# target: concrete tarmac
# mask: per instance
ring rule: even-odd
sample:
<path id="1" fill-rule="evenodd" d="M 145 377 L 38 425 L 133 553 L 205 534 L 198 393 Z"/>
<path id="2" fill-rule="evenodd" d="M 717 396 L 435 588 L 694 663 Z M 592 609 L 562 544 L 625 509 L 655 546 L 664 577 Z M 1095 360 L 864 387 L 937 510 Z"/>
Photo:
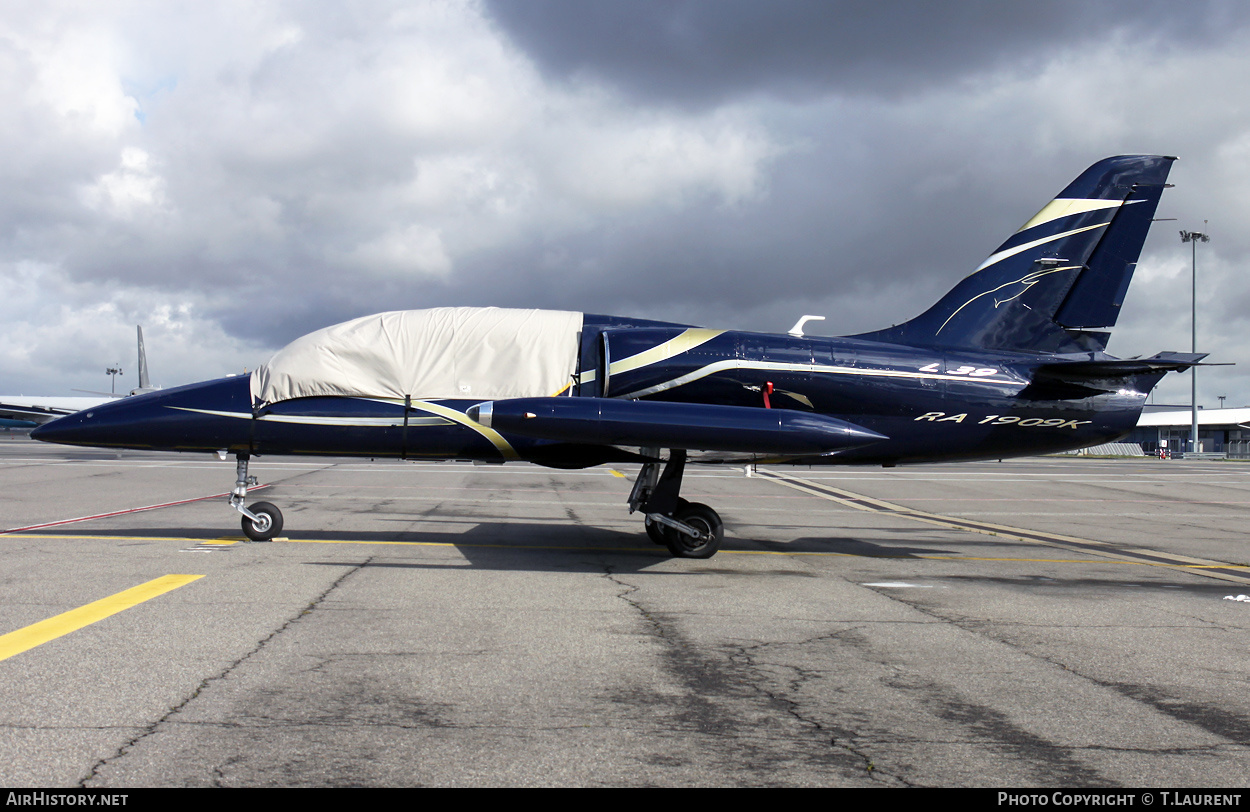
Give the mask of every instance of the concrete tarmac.
<path id="1" fill-rule="evenodd" d="M 99 451 L 0 439 L 1 529 L 32 528 L 0 534 L 0 731 L 0 783 L 9 786 L 745 786 L 1242 787 L 1250 770 L 1250 598 L 1250 546 L 1250 465 L 1228 462 L 1056 459 L 887 469 L 689 468 L 682 495 L 717 508 L 726 523 L 726 544 L 710 561 L 674 560 L 647 539 L 625 503 L 636 468 L 555 471 L 535 467 L 284 458 L 259 458 L 251 469 L 268 486 L 253 497 L 282 507 L 286 541 L 247 543 L 223 495 L 233 484 L 235 464 L 211 456 Z M 173 575 L 202 577 L 158 582 L 162 593 L 136 598 L 128 590 Z"/>

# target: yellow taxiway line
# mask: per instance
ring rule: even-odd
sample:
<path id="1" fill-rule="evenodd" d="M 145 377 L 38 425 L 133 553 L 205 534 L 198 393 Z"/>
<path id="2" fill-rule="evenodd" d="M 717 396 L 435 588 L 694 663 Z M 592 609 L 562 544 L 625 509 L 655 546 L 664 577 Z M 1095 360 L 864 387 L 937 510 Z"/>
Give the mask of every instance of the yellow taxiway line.
<path id="1" fill-rule="evenodd" d="M 171 574 L 153 580 L 4 635 L 0 637 L 0 661 L 63 636 L 115 614 L 204 577 L 203 575 Z"/>

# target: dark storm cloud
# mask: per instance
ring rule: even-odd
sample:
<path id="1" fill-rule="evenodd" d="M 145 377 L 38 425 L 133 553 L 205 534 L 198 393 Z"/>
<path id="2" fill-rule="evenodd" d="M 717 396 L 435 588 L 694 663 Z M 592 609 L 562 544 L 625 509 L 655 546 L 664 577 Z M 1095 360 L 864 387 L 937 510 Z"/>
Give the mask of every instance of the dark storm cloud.
<path id="1" fill-rule="evenodd" d="M 1008 158 L 950 167 L 968 155 L 946 144 L 913 145 L 909 153 L 900 153 L 908 138 L 868 132 L 882 150 L 879 157 L 854 160 L 835 142 L 777 158 L 770 169 L 768 195 L 732 206 L 693 206 L 658 217 L 648 210 L 618 217 L 595 228 L 563 236 L 555 245 L 535 237 L 509 246 L 507 256 L 483 256 L 464 268 L 449 298 L 479 297 L 488 289 L 491 303 L 531 307 L 540 306 L 691 320 L 707 326 L 781 331 L 804 312 L 826 312 L 830 321 L 812 328 L 816 333 L 871 330 L 912 317 L 947 290 L 1083 168 L 1082 158 L 1049 172 L 1045 167 L 1023 168 Z M 817 308 L 836 301 L 837 310 L 801 310 L 805 301 Z M 884 304 L 865 300 L 895 288 Z"/>
<path id="2" fill-rule="evenodd" d="M 490 12 L 511 37 L 552 77 L 601 79 L 639 97 L 697 106 L 718 103 L 747 93 L 765 92 L 795 97 L 832 92 L 859 95 L 911 94 L 976 73 L 998 69 L 1021 70 L 1078 43 L 1096 47 L 1120 31 L 1146 42 L 1192 43 L 1220 39 L 1242 25 L 1250 14 L 1243 4 L 1229 2 L 1185 3 L 1118 0 L 1114 2 L 1061 1 L 1037 3 L 965 0 L 893 2 L 839 2 L 835 0 L 530 0 L 486 0 Z"/>

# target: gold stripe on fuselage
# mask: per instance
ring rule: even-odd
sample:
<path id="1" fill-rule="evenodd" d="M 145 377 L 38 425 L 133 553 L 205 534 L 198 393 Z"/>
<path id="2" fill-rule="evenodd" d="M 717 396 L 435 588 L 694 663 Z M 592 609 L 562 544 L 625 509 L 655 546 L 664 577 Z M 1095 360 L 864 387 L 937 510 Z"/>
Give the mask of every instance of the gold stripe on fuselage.
<path id="1" fill-rule="evenodd" d="M 609 376 L 620 374 L 660 362 L 700 346 L 725 332 L 726 331 L 701 328 L 691 328 L 671 339 L 647 350 L 624 359 L 610 363 Z"/>

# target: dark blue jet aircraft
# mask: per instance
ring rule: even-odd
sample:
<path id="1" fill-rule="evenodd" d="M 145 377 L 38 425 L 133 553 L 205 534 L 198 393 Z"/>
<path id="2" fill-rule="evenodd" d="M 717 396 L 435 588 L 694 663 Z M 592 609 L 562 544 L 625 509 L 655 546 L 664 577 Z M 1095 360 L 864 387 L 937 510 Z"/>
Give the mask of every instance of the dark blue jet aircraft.
<path id="1" fill-rule="evenodd" d="M 1148 393 L 1167 371 L 1186 371 L 1204 356 L 1174 353 L 1123 361 L 1104 353 L 1171 166 L 1172 156 L 1120 156 L 1101 161 L 1085 171 L 932 308 L 911 320 L 886 330 L 839 338 L 702 329 L 689 325 L 557 311 L 453 308 L 385 313 L 330 327 L 296 340 L 255 373 L 144 394 L 60 418 L 31 432 L 38 440 L 88 446 L 230 453 L 237 456 L 237 481 L 230 502 L 243 516 L 243 531 L 254 540 L 270 540 L 282 530 L 282 514 L 267 501 L 245 506 L 251 456 L 298 454 L 530 462 L 563 469 L 611 463 L 643 463 L 628 505 L 644 512 L 647 535 L 677 557 L 713 556 L 724 536 L 717 512 L 679 496 L 686 462 L 882 465 L 1011 457 L 1069 450 L 1121 438 L 1135 426 Z"/>

